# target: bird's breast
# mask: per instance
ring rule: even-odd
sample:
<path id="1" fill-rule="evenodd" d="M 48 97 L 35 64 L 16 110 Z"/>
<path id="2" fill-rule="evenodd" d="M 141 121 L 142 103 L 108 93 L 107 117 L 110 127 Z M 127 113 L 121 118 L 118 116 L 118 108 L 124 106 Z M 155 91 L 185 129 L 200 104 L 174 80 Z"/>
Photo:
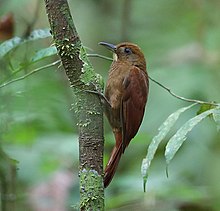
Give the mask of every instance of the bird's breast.
<path id="1" fill-rule="evenodd" d="M 121 100 L 123 95 L 124 89 L 123 83 L 125 78 L 129 75 L 129 67 L 125 68 L 124 66 L 118 65 L 114 65 L 114 62 L 110 70 L 109 75 L 106 86 L 106 92 L 105 94 L 110 103 L 112 107 L 113 108 L 118 109 L 116 108 L 120 108 Z"/>

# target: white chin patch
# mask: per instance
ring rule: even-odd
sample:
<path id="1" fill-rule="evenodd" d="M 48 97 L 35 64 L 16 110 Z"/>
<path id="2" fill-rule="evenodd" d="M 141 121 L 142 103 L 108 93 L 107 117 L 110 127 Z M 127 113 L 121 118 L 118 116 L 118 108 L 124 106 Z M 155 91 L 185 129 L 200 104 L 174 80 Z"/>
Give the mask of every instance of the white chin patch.
<path id="1" fill-rule="evenodd" d="M 113 53 L 113 60 L 116 61 L 118 60 L 118 57 L 116 53 Z"/>

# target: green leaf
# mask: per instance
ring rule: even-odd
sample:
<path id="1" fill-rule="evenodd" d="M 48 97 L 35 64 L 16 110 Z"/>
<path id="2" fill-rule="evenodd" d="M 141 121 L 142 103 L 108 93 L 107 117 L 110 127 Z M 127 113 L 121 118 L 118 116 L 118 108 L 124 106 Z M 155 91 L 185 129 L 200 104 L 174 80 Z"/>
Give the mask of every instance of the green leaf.
<path id="1" fill-rule="evenodd" d="M 209 115 L 212 114 L 216 113 L 218 109 L 214 108 L 206 111 L 200 114 L 189 120 L 177 131 L 175 135 L 171 138 L 166 146 L 165 155 L 167 165 L 168 165 L 183 143 L 186 139 L 186 135 L 200 122 Z"/>
<path id="2" fill-rule="evenodd" d="M 57 54 L 57 50 L 55 46 L 52 46 L 44 49 L 40 49 L 42 50 L 37 51 L 31 59 L 31 62 L 36 62 L 41 60 L 50 56 L 52 56 L 56 54 Z"/>
<path id="3" fill-rule="evenodd" d="M 25 40 L 27 41 L 31 41 L 41 39 L 43 39 L 51 36 L 50 31 L 47 27 L 46 29 L 39 29 L 35 30 L 32 32 L 31 33 Z"/>
<path id="4" fill-rule="evenodd" d="M 145 187 L 148 174 L 148 171 L 157 149 L 160 143 L 165 137 L 170 130 L 176 122 L 181 114 L 192 107 L 193 106 L 197 104 L 192 104 L 192 105 L 185 107 L 182 108 L 171 114 L 163 123 L 159 128 L 159 132 L 153 139 L 148 148 L 148 152 L 147 153 L 146 158 L 143 159 L 141 169 L 142 176 L 144 180 L 144 190 L 145 192 Z"/>
<path id="5" fill-rule="evenodd" d="M 52 36 L 51 35 L 49 31 L 49 29 L 37 29 L 39 30 L 34 30 L 30 35 L 30 36 L 25 39 L 19 38 L 21 37 L 15 37 L 2 43 L 0 46 L 0 58 L 2 58 L 3 57 L 13 49 L 29 41 L 32 41 L 45 38 Z"/>
<path id="6" fill-rule="evenodd" d="M 216 110 L 213 114 L 213 118 L 217 126 L 217 130 L 220 131 L 220 107 L 219 105 L 216 109 Z"/>
<path id="7" fill-rule="evenodd" d="M 15 37 L 11 39 L 4 42 L 0 45 L 0 58 L 1 58 L 6 55 L 9 51 L 17 47 L 22 41 L 22 39 L 18 37 Z"/>

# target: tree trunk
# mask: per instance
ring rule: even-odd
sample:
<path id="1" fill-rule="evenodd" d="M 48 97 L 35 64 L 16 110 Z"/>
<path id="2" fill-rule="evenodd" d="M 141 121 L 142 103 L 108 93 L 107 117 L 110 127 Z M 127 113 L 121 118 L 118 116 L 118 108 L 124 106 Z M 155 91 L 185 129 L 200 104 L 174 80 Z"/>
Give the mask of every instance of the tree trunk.
<path id="1" fill-rule="evenodd" d="M 103 90 L 100 76 L 95 73 L 86 55 L 86 51 L 83 47 L 71 17 L 68 4 L 66 0 L 45 0 L 46 10 L 50 24 L 51 29 L 54 40 L 56 46 L 64 68 L 74 94 L 74 99 L 73 108 L 78 117 L 79 137 L 79 157 L 80 164 L 79 168 L 80 182 L 80 210 L 104 210 L 104 191 L 102 178 L 103 166 L 103 147 L 104 143 L 103 132 L 103 114 L 101 102 L 98 96 L 85 91 L 88 90 L 94 90 L 100 92 Z"/>

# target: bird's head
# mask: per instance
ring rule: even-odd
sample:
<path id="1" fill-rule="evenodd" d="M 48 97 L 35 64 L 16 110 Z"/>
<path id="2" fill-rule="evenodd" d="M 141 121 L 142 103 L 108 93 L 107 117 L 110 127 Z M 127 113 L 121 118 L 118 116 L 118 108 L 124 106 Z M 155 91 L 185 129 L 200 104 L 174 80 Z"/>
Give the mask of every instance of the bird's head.
<path id="1" fill-rule="evenodd" d="M 142 68 L 140 69 L 145 69 L 146 67 L 146 62 L 144 56 L 144 55 L 139 47 L 135 44 L 127 42 L 121 43 L 117 45 L 115 45 L 108 43 L 104 42 L 100 42 L 99 44 L 105 46 L 105 47 L 113 52 L 113 57 L 114 61 L 127 62 L 131 63 L 133 65 Z"/>

